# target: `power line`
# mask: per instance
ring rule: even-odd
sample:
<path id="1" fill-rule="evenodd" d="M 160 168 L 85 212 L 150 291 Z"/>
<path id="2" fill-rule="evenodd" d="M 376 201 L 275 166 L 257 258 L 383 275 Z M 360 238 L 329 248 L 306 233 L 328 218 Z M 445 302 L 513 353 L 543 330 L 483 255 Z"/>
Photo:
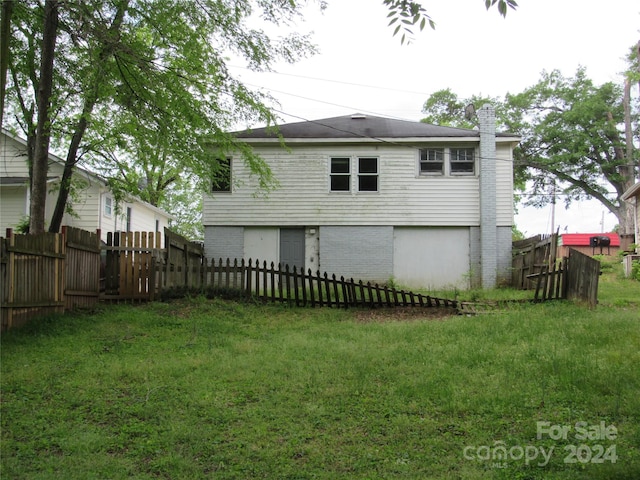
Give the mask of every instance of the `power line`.
<path id="1" fill-rule="evenodd" d="M 292 74 L 274 71 L 260 72 L 261 73 L 266 73 L 305 79 L 353 86 L 360 87 L 404 93 L 428 96 L 432 94 L 429 93 L 413 91 L 388 87 L 370 85 L 323 78 Z M 233 65 L 229 65 L 229 67 L 241 69 L 253 72 L 250 68 Z"/>

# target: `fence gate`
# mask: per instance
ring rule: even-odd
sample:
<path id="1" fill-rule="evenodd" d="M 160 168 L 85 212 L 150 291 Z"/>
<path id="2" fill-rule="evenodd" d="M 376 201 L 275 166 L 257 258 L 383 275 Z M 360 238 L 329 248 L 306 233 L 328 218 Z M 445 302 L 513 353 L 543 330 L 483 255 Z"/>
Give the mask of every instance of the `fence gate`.
<path id="1" fill-rule="evenodd" d="M 102 248 L 105 252 L 104 281 L 105 287 L 100 299 L 107 300 L 149 301 L 153 299 L 155 292 L 155 270 L 153 266 L 155 260 L 161 258 L 163 251 L 161 247 L 162 238 L 159 232 L 108 232 L 106 244 Z"/>
<path id="2" fill-rule="evenodd" d="M 93 233 L 73 227 L 63 226 L 62 231 L 65 243 L 66 251 L 65 280 L 65 309 L 88 308 L 95 306 L 99 302 L 100 284 L 100 232 Z"/>
<path id="3" fill-rule="evenodd" d="M 558 234 L 546 235 L 548 236 L 539 235 L 523 240 L 513 242 L 512 253 L 512 287 L 520 289 L 531 289 L 536 287 L 535 277 L 545 268 L 552 264 L 555 260 L 557 253 Z"/>
<path id="4" fill-rule="evenodd" d="M 596 307 L 600 270 L 600 262 L 574 249 L 569 249 L 567 289 L 566 295 L 568 299 L 578 299 L 586 302 L 592 307 Z"/>
<path id="5" fill-rule="evenodd" d="M 0 320 L 1 330 L 5 330 L 22 325 L 35 316 L 64 312 L 65 256 L 65 243 L 62 235 L 55 233 L 44 233 L 37 235 L 13 235 L 0 239 Z"/>

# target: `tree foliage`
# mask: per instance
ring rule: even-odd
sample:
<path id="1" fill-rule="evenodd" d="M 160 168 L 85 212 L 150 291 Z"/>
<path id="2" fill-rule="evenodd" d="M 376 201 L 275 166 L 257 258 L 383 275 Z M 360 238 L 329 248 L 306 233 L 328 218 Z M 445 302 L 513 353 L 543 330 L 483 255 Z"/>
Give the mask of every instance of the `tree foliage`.
<path id="1" fill-rule="evenodd" d="M 632 207 L 619 197 L 634 184 L 638 171 L 638 150 L 635 145 L 640 138 L 638 127 L 639 106 L 637 99 L 629 105 L 631 132 L 625 125 L 625 96 L 621 86 L 611 82 L 596 86 L 588 77 L 584 68 L 579 68 L 573 77 L 564 77 L 559 70 L 543 72 L 538 83 L 517 94 L 507 94 L 504 100 L 476 97 L 461 100 L 449 90 L 438 91 L 425 102 L 423 111 L 428 115 L 426 121 L 468 128 L 471 122 L 464 116 L 465 105 L 475 104 L 476 108 L 488 100 L 495 106 L 498 128 L 522 136 L 522 141 L 514 153 L 516 185 L 527 186 L 529 190 L 527 203 L 540 206 L 550 203 L 560 194 L 567 204 L 580 199 L 596 199 L 618 218 L 622 233 L 633 232 Z M 637 58 L 631 55 L 630 76 L 637 79 Z M 627 138 L 631 139 L 631 148 L 627 149 Z"/>
<path id="2" fill-rule="evenodd" d="M 271 38 L 263 29 L 251 27 L 255 18 L 278 25 L 290 24 L 300 13 L 305 1 L 274 2 L 266 0 L 200 0 L 196 2 L 177 0 L 98 0 L 91 2 L 58 2 L 59 23 L 49 114 L 53 145 L 66 154 L 66 163 L 57 207 L 65 206 L 74 168 L 79 162 L 99 164 L 107 176 L 118 177 L 123 191 L 139 194 L 137 177 L 143 177 L 147 186 L 160 186 L 146 198 L 154 204 L 161 204 L 162 191 L 186 172 L 203 185 L 215 180 L 218 156 L 231 149 L 239 150 L 265 189 L 273 184 L 269 168 L 248 147 L 239 144 L 229 133 L 235 125 L 256 122 L 274 124 L 277 120 L 267 105 L 268 97 L 250 90 L 229 73 L 227 66 L 230 57 L 242 59 L 253 69 L 267 69 L 277 60 L 293 61 L 315 51 L 308 37 L 294 32 Z M 37 93 L 42 86 L 38 59 L 42 57 L 43 7 L 37 0 L 16 2 L 13 10 L 9 65 L 10 77 L 7 90 L 10 121 L 34 147 L 38 112 Z M 49 230 L 57 230 L 64 210 L 57 208 Z M 208 146 L 213 140 L 223 152 L 212 152 Z M 29 148 L 29 159 L 33 162 L 35 148 Z"/>
<path id="3" fill-rule="evenodd" d="M 422 5 L 422 2 L 406 0 L 383 0 L 383 3 L 389 11 L 389 26 L 393 27 L 393 36 L 400 34 L 400 38 L 401 44 L 408 43 L 413 39 L 413 29 L 417 26 L 421 32 L 428 25 L 434 30 L 436 26 L 435 22 Z M 496 4 L 500 15 L 506 17 L 509 8 L 514 9 L 518 6 L 516 0 L 484 0 L 485 6 L 488 10 Z"/>
<path id="4" fill-rule="evenodd" d="M 27 139 L 32 192 L 45 191 L 49 134 L 54 149 L 66 160 L 57 202 L 49 229 L 58 231 L 71 192 L 75 167 L 81 163 L 105 175 L 117 193 L 134 193 L 154 205 L 169 207 L 168 198 L 188 198 L 188 189 L 206 189 L 220 174 L 217 159 L 231 151 L 239 152 L 265 191 L 276 185 L 267 165 L 246 145 L 238 142 L 228 133 L 236 126 L 254 123 L 273 125 L 277 120 L 269 105 L 269 97 L 245 87 L 227 68 L 230 57 L 243 59 L 252 70 L 267 70 L 277 60 L 292 62 L 316 51 L 308 36 L 286 31 L 311 2 L 324 9 L 325 0 L 121 0 L 61 1 L 17 0 L 3 3 L 2 38 L 10 38 L 7 56 L 3 54 L 1 71 L 8 65 L 7 124 Z M 401 34 L 401 42 L 409 41 L 415 27 L 436 26 L 419 1 L 385 0 L 394 34 Z M 32 196 L 32 231 L 43 231 L 46 194 Z M 496 4 L 501 16 L 517 6 L 515 0 L 484 0 L 487 10 Z M 46 42 L 47 9 L 54 5 L 58 26 Z M 41 65 L 52 64 L 50 95 L 38 95 L 46 85 Z M 268 35 L 262 27 L 255 28 L 256 20 L 279 27 L 276 35 Z M 46 50 L 47 45 L 55 45 L 55 50 Z M 220 151 L 210 150 L 214 143 Z M 2 74 L 2 90 L 6 80 Z"/>

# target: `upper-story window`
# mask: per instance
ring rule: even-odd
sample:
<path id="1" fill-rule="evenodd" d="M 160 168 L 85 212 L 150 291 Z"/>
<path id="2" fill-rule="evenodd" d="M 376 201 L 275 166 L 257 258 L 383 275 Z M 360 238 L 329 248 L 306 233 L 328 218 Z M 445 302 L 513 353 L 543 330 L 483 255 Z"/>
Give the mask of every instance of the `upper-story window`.
<path id="1" fill-rule="evenodd" d="M 351 192 L 352 190 L 356 192 L 379 192 L 379 163 L 377 157 L 330 157 L 330 192 Z M 358 182 L 352 184 L 352 181 Z"/>
<path id="2" fill-rule="evenodd" d="M 330 160 L 330 190 L 334 192 L 349 192 L 350 190 L 351 179 L 350 166 L 350 157 L 332 157 Z"/>
<path id="3" fill-rule="evenodd" d="M 420 174 L 433 175 L 444 175 L 444 148 L 431 148 L 429 149 L 420 149 Z"/>
<path id="4" fill-rule="evenodd" d="M 358 157 L 358 192 L 378 192 L 378 158 L 374 157 Z"/>
<path id="5" fill-rule="evenodd" d="M 216 193 L 227 192 L 231 192 L 232 178 L 232 162 L 230 157 L 225 159 L 218 159 L 219 166 L 216 170 L 212 184 L 212 192 Z"/>
<path id="6" fill-rule="evenodd" d="M 419 175 L 438 175 L 442 176 L 455 175 L 473 175 L 475 172 L 475 148 L 444 148 L 425 148 L 419 150 Z"/>
<path id="7" fill-rule="evenodd" d="M 475 150 L 472 148 L 452 148 L 450 151 L 450 166 L 452 174 L 474 174 L 475 156 Z"/>

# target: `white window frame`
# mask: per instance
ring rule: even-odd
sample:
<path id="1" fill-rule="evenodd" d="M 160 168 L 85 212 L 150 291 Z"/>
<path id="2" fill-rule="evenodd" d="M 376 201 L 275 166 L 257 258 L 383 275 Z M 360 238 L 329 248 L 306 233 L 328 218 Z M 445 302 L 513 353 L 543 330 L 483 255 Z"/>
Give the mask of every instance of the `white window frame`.
<path id="1" fill-rule="evenodd" d="M 109 195 L 105 195 L 104 198 L 103 212 L 104 216 L 108 218 L 112 218 L 114 205 L 113 197 Z"/>
<path id="2" fill-rule="evenodd" d="M 445 173 L 445 167 L 446 149 L 443 147 L 430 147 L 419 149 L 418 156 L 419 156 L 418 163 L 418 167 L 419 175 L 424 176 L 443 176 Z M 428 164 L 440 164 L 440 171 L 423 171 L 422 167 L 423 163 Z M 442 155 L 440 159 L 431 159 L 429 154 L 434 154 L 437 158 L 438 154 Z M 423 153 L 424 151 L 427 155 L 423 159 Z"/>
<path id="3" fill-rule="evenodd" d="M 417 177 L 438 177 L 477 176 L 477 148 L 461 145 L 452 145 L 454 146 L 434 147 L 427 147 L 419 148 L 417 154 Z M 442 173 L 438 172 L 427 172 L 422 170 L 421 164 L 430 161 L 423 158 L 422 152 L 427 151 L 437 151 L 439 150 L 443 151 Z M 472 160 L 455 160 L 452 155 L 457 151 L 466 151 L 471 153 Z M 472 165 L 472 171 L 454 171 L 454 164 Z"/>
<path id="4" fill-rule="evenodd" d="M 343 194 L 347 193 L 351 193 L 352 187 L 352 160 L 350 156 L 340 156 L 337 155 L 329 157 L 329 163 L 328 167 L 329 173 L 329 191 L 332 193 Z M 339 189 L 334 190 L 332 185 L 334 177 L 347 177 L 347 183 L 348 189 L 345 190 Z M 347 160 L 348 172 L 333 172 L 333 160 Z"/>
<path id="5" fill-rule="evenodd" d="M 476 169 L 476 149 L 472 147 L 449 147 L 449 170 L 451 176 L 471 176 L 475 175 Z M 454 164 L 465 165 L 471 165 L 471 171 L 454 171 L 453 167 Z M 459 152 L 465 152 L 465 159 L 463 160 L 454 159 L 454 151 Z M 470 160 L 467 159 L 466 154 L 470 152 L 471 156 Z"/>
<path id="6" fill-rule="evenodd" d="M 366 194 L 379 193 L 380 189 L 380 166 L 379 157 L 375 156 L 363 156 L 357 156 L 357 192 Z M 376 185 L 376 190 L 361 190 L 360 185 L 360 179 L 363 177 L 375 177 Z M 375 160 L 375 172 L 361 172 L 361 160 Z"/>

